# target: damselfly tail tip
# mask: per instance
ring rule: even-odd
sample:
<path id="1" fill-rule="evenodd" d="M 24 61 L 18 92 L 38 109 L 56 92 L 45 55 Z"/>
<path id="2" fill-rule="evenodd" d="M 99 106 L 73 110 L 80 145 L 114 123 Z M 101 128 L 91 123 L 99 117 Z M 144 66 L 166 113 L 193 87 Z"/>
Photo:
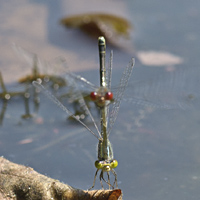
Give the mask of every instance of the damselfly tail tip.
<path id="1" fill-rule="evenodd" d="M 105 38 L 102 36 L 98 37 L 99 46 L 100 45 L 105 45 Z"/>

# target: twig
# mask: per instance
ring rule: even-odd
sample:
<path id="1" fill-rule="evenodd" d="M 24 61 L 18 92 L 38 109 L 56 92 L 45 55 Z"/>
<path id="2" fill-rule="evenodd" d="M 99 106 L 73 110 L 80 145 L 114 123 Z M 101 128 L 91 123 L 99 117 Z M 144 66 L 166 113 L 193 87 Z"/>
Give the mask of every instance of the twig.
<path id="1" fill-rule="evenodd" d="M 51 199 L 58 200 L 118 200 L 122 200 L 122 193 L 120 189 L 112 190 L 95 190 L 89 191 L 72 188 L 72 187 L 66 184 L 61 183 L 57 180 L 47 177 L 33 170 L 33 168 L 28 167 L 21 165 L 13 163 L 2 157 L 0 157 L 0 199 L 3 200 L 53 200 Z"/>

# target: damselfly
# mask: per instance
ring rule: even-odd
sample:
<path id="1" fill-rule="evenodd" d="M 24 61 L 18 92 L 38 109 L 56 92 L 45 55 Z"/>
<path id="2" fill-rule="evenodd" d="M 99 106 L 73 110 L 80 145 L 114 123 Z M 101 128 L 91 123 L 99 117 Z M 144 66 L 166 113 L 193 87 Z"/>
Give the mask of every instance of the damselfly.
<path id="1" fill-rule="evenodd" d="M 112 104 L 112 108 L 109 112 L 110 103 L 113 97 L 110 90 L 111 86 L 111 71 L 107 74 L 109 74 L 106 78 L 105 57 L 106 46 L 104 37 L 99 37 L 98 41 L 99 43 L 100 68 L 100 86 L 98 90 L 99 91 L 91 92 L 91 95 L 96 104 L 99 108 L 100 114 L 101 128 L 100 131 L 94 119 L 85 102 L 79 89 L 76 95 L 82 108 L 84 108 L 90 117 L 95 127 L 98 134 L 96 134 L 84 123 L 76 116 L 66 107 L 53 95 L 42 85 L 41 81 L 34 81 L 33 85 L 43 90 L 45 94 L 63 110 L 69 115 L 79 122 L 90 132 L 99 140 L 98 145 L 98 160 L 94 162 L 97 169 L 95 175 L 93 184 L 90 190 L 94 187 L 97 175 L 100 170 L 100 174 L 99 176 L 102 187 L 103 188 L 102 180 L 106 182 L 109 187 L 116 188 L 118 187 L 117 182 L 117 175 L 114 169 L 118 166 L 118 162 L 114 159 L 112 146 L 109 140 L 109 135 L 117 117 L 120 105 L 121 100 L 128 83 L 132 70 L 134 66 L 134 59 L 132 59 L 124 71 L 120 81 L 120 85 L 116 94 L 114 102 Z M 110 182 L 110 172 L 115 176 L 113 185 Z M 104 172 L 108 173 L 107 174 L 107 181 L 104 177 Z M 74 79 L 72 84 L 76 85 L 76 80 Z M 111 65 L 109 68 L 112 69 Z M 111 55 L 112 58 L 112 52 Z"/>

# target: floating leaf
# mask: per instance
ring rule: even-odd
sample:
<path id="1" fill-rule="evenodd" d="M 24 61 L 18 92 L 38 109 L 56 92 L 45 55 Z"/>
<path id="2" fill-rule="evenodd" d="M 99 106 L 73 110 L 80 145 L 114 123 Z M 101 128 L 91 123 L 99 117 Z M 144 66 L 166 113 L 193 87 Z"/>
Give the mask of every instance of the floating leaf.
<path id="1" fill-rule="evenodd" d="M 100 36 L 101 35 L 105 37 L 108 42 L 112 43 L 113 38 L 119 37 L 119 36 L 124 38 L 129 39 L 130 32 L 131 26 L 130 22 L 124 18 L 118 16 L 107 14 L 99 13 L 97 14 L 87 14 L 75 15 L 61 19 L 60 23 L 69 28 L 76 28 L 81 30 L 91 36 L 96 38 Z"/>

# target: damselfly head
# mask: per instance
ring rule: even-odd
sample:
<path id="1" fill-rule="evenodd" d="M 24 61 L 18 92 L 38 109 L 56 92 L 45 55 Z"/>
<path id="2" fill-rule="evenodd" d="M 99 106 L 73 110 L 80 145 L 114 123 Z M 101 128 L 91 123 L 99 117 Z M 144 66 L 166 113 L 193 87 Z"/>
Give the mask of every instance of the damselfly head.
<path id="1" fill-rule="evenodd" d="M 91 92 L 90 95 L 91 100 L 95 102 L 97 106 L 102 107 L 109 104 L 111 100 L 112 102 L 113 98 L 113 93 L 111 92 L 106 88 L 102 87 L 100 87 L 97 91 Z"/>
<path id="2" fill-rule="evenodd" d="M 96 101 L 98 97 L 98 96 L 97 92 L 91 92 L 90 95 L 90 97 L 92 101 Z"/>
<path id="3" fill-rule="evenodd" d="M 95 161 L 95 167 L 98 169 L 103 169 L 101 170 L 108 172 L 112 170 L 110 169 L 116 168 L 118 165 L 118 161 L 114 159 L 114 160 L 107 162 L 109 161 L 101 160 L 102 161 L 99 160 Z"/>
<path id="4" fill-rule="evenodd" d="M 113 93 L 109 91 L 110 92 L 106 92 L 105 97 L 106 100 L 110 100 L 110 102 L 113 98 Z"/>

